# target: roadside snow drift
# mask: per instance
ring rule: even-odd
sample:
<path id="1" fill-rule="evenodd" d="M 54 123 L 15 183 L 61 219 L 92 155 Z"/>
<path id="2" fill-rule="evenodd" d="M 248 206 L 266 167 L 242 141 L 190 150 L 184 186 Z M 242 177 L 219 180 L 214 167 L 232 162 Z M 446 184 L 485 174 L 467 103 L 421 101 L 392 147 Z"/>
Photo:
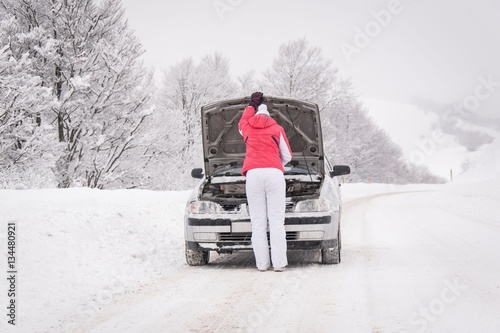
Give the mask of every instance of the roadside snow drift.
<path id="1" fill-rule="evenodd" d="M 0 210 L 2 217 L 2 226 L 0 242 L 6 267 L 6 223 L 16 223 L 18 280 L 18 315 L 17 326 L 24 332 L 53 332 L 72 315 L 79 315 L 78 321 L 92 318 L 100 309 L 140 286 L 154 281 L 168 273 L 177 270 L 184 262 L 183 254 L 184 249 L 182 219 L 186 200 L 190 192 L 172 192 L 132 191 L 103 191 L 80 188 L 60 190 L 0 191 Z M 8 288 L 5 279 L 1 279 L 2 304 L 6 304 L 5 292 Z M 2 320 L 0 332 L 7 327 L 6 320 Z"/>

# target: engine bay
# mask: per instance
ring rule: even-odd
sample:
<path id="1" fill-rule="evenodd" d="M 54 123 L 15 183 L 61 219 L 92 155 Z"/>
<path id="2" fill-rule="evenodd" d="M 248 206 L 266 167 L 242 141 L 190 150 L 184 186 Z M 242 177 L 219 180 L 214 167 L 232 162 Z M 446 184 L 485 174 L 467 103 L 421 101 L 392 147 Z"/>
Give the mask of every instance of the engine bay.
<path id="1" fill-rule="evenodd" d="M 209 200 L 221 203 L 230 203 L 237 204 L 246 203 L 246 198 L 245 181 L 238 181 L 240 182 L 222 183 L 212 183 L 208 182 L 202 187 L 201 198 L 203 200 Z M 292 201 L 304 199 L 304 197 L 312 198 L 314 197 L 318 197 L 320 192 L 322 182 L 318 181 L 315 182 L 292 179 L 286 179 L 286 194 L 287 200 L 292 200 Z"/>

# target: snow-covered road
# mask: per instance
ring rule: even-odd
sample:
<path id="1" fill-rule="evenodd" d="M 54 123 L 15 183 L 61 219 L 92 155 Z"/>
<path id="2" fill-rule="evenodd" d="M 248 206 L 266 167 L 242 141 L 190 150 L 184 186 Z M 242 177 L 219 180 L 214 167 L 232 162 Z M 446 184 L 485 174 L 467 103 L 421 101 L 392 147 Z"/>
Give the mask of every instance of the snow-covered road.
<path id="1" fill-rule="evenodd" d="M 444 195 L 419 187 L 407 193 L 375 194 L 351 199 L 345 203 L 342 226 L 343 248 L 341 265 L 327 266 L 319 264 L 319 252 L 289 252 L 290 267 L 285 273 L 259 272 L 254 267 L 253 255 L 249 252 L 212 257 L 210 264 L 205 267 L 190 267 L 183 265 L 162 279 L 139 290 L 104 308 L 78 329 L 87 332 L 448 332 L 497 332 L 500 328 L 500 262 L 498 258 L 500 234 L 500 223 L 477 218 L 467 212 L 454 209 Z"/>

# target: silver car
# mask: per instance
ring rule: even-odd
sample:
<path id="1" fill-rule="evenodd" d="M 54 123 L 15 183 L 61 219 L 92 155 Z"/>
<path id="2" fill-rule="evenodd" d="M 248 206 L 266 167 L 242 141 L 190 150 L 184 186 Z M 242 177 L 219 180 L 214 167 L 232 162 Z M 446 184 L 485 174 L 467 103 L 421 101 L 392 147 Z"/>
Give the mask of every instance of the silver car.
<path id="1" fill-rule="evenodd" d="M 185 251 L 187 264 L 196 266 L 208 264 L 210 251 L 221 253 L 230 253 L 234 251 L 251 250 L 251 226 L 245 190 L 245 178 L 240 174 L 245 154 L 245 144 L 238 130 L 238 123 L 245 108 L 250 103 L 250 97 L 214 102 L 201 108 L 204 168 L 192 169 L 192 176 L 201 180 L 188 200 L 185 215 Z M 350 167 L 341 165 L 331 166 L 324 153 L 319 109 L 316 104 L 293 99 L 267 96 L 265 102 L 272 117 L 285 129 L 292 151 L 292 161 L 285 166 L 286 192 L 286 202 L 285 225 L 288 250 L 320 250 L 322 264 L 336 264 L 340 262 L 341 238 L 340 222 L 341 208 L 341 195 L 338 181 L 335 176 L 350 174 Z"/>

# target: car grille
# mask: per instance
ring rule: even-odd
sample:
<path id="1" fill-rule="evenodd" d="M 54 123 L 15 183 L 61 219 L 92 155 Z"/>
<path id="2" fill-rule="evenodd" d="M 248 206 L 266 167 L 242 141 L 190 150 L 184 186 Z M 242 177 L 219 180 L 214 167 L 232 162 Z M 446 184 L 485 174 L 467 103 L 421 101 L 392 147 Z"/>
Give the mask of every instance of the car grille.
<path id="1" fill-rule="evenodd" d="M 251 242 L 251 233 L 220 233 L 219 236 L 219 241 L 224 242 Z M 290 232 L 286 232 L 286 240 L 297 240 L 298 238 L 298 232 L 294 231 Z M 267 233 L 267 237 L 269 241 L 269 233 Z"/>
<path id="2" fill-rule="evenodd" d="M 230 212 L 237 213 L 241 211 L 241 205 L 237 204 L 222 204 L 221 206 L 223 211 L 226 212 Z"/>
<path id="3" fill-rule="evenodd" d="M 223 210 L 226 212 L 232 212 L 237 213 L 241 212 L 241 205 L 221 205 Z M 285 212 L 288 213 L 293 213 L 293 211 L 295 207 L 295 202 L 287 202 L 285 208 Z M 250 213 L 250 212 L 248 208 L 248 205 L 244 205 L 246 206 L 246 211 L 249 215 Z"/>

